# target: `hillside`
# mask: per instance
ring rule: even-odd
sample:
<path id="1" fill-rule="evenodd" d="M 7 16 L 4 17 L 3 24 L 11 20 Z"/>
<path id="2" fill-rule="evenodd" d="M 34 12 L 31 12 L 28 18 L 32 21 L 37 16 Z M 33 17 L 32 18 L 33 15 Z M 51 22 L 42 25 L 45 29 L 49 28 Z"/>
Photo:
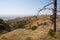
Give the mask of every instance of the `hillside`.
<path id="1" fill-rule="evenodd" d="M 60 33 L 59 33 L 60 32 L 60 17 L 57 17 L 57 32 L 56 35 L 55 35 L 56 37 L 51 37 L 48 34 L 49 29 L 53 29 L 53 24 L 52 24 L 52 21 L 50 20 L 50 16 L 38 16 L 37 18 L 36 17 L 25 17 L 22 19 L 27 20 L 26 18 L 28 18 L 28 20 L 31 20 L 26 22 L 30 22 L 23 26 L 24 28 L 15 29 L 15 30 L 13 30 L 12 32 L 9 32 L 0 36 L 0 40 L 59 40 L 60 38 L 59 37 L 60 37 Z M 16 23 L 16 22 L 18 19 L 14 19 L 15 21 L 13 23 Z M 19 19 L 19 20 L 21 20 Z M 29 19 L 30 18 L 30 19 Z M 19 21 L 18 22 L 19 22 Z"/>
<path id="2" fill-rule="evenodd" d="M 42 31 L 39 32 L 30 30 L 23 29 L 19 29 L 8 33 L 1 36 L 0 35 L 0 40 L 38 40 L 38 38 L 42 36 L 44 33 L 42 34 L 41 35 Z"/>

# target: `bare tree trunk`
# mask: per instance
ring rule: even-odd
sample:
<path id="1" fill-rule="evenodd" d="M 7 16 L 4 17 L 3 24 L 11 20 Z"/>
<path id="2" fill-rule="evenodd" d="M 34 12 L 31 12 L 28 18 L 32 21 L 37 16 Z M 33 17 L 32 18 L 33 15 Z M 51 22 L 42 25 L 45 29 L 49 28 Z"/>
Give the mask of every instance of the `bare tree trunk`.
<path id="1" fill-rule="evenodd" d="M 56 32 L 56 19 L 57 7 L 57 0 L 53 0 L 54 4 L 52 5 L 54 5 L 53 14 L 53 20 L 54 28 L 54 32 Z"/>

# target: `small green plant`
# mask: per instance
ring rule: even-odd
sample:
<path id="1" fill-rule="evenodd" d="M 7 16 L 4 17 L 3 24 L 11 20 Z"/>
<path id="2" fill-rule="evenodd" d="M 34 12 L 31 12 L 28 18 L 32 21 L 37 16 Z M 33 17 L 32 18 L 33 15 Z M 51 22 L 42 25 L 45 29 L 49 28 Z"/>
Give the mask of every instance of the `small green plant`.
<path id="1" fill-rule="evenodd" d="M 50 29 L 48 33 L 52 38 L 55 34 L 54 30 L 52 29 Z"/>
<path id="2" fill-rule="evenodd" d="M 37 26 L 34 26 L 30 29 L 35 30 L 36 30 Z"/>

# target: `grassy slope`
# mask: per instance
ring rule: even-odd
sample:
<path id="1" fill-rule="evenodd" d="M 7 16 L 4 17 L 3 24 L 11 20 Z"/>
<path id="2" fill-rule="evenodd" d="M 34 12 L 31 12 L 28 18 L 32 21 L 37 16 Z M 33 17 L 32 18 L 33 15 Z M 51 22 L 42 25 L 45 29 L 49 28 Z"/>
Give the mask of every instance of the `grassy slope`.
<path id="1" fill-rule="evenodd" d="M 29 39 L 36 40 L 40 39 L 41 35 L 45 34 L 46 33 L 41 34 L 42 32 L 41 30 L 40 32 L 29 30 L 23 29 L 20 29 L 13 31 L 9 33 L 5 34 L 1 36 L 0 35 L 0 40 L 25 40 Z"/>
<path id="2" fill-rule="evenodd" d="M 51 22 L 48 18 L 49 17 L 41 16 L 39 20 L 38 20 L 31 21 L 31 23 L 27 24 L 29 28 L 29 25 L 33 25 L 31 26 L 36 25 L 38 25 L 35 23 L 39 22 L 39 24 L 42 23 L 47 22 L 48 24 L 47 25 L 37 26 L 38 28 L 37 29 L 33 31 L 28 29 L 18 29 L 8 33 L 4 34 L 1 36 L 0 35 L 0 40 L 45 40 L 43 39 L 48 40 L 59 40 L 60 39 L 59 36 L 60 38 L 60 33 L 56 33 L 56 38 L 54 37 L 49 37 L 51 36 L 47 35 L 47 31 L 52 27 Z M 60 29 L 59 25 L 60 27 L 60 19 L 58 17 L 57 22 L 57 27 L 58 31 Z"/>

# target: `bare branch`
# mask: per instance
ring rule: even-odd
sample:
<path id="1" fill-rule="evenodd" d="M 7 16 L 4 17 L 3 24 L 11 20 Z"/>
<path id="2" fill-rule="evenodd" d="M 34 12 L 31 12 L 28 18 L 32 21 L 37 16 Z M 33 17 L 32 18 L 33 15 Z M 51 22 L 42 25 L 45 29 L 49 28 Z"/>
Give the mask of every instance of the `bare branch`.
<path id="1" fill-rule="evenodd" d="M 40 11 L 44 10 L 45 8 L 46 7 L 54 3 L 52 2 L 48 4 L 43 7 L 43 8 L 38 11 L 37 16 L 39 15 Z"/>

